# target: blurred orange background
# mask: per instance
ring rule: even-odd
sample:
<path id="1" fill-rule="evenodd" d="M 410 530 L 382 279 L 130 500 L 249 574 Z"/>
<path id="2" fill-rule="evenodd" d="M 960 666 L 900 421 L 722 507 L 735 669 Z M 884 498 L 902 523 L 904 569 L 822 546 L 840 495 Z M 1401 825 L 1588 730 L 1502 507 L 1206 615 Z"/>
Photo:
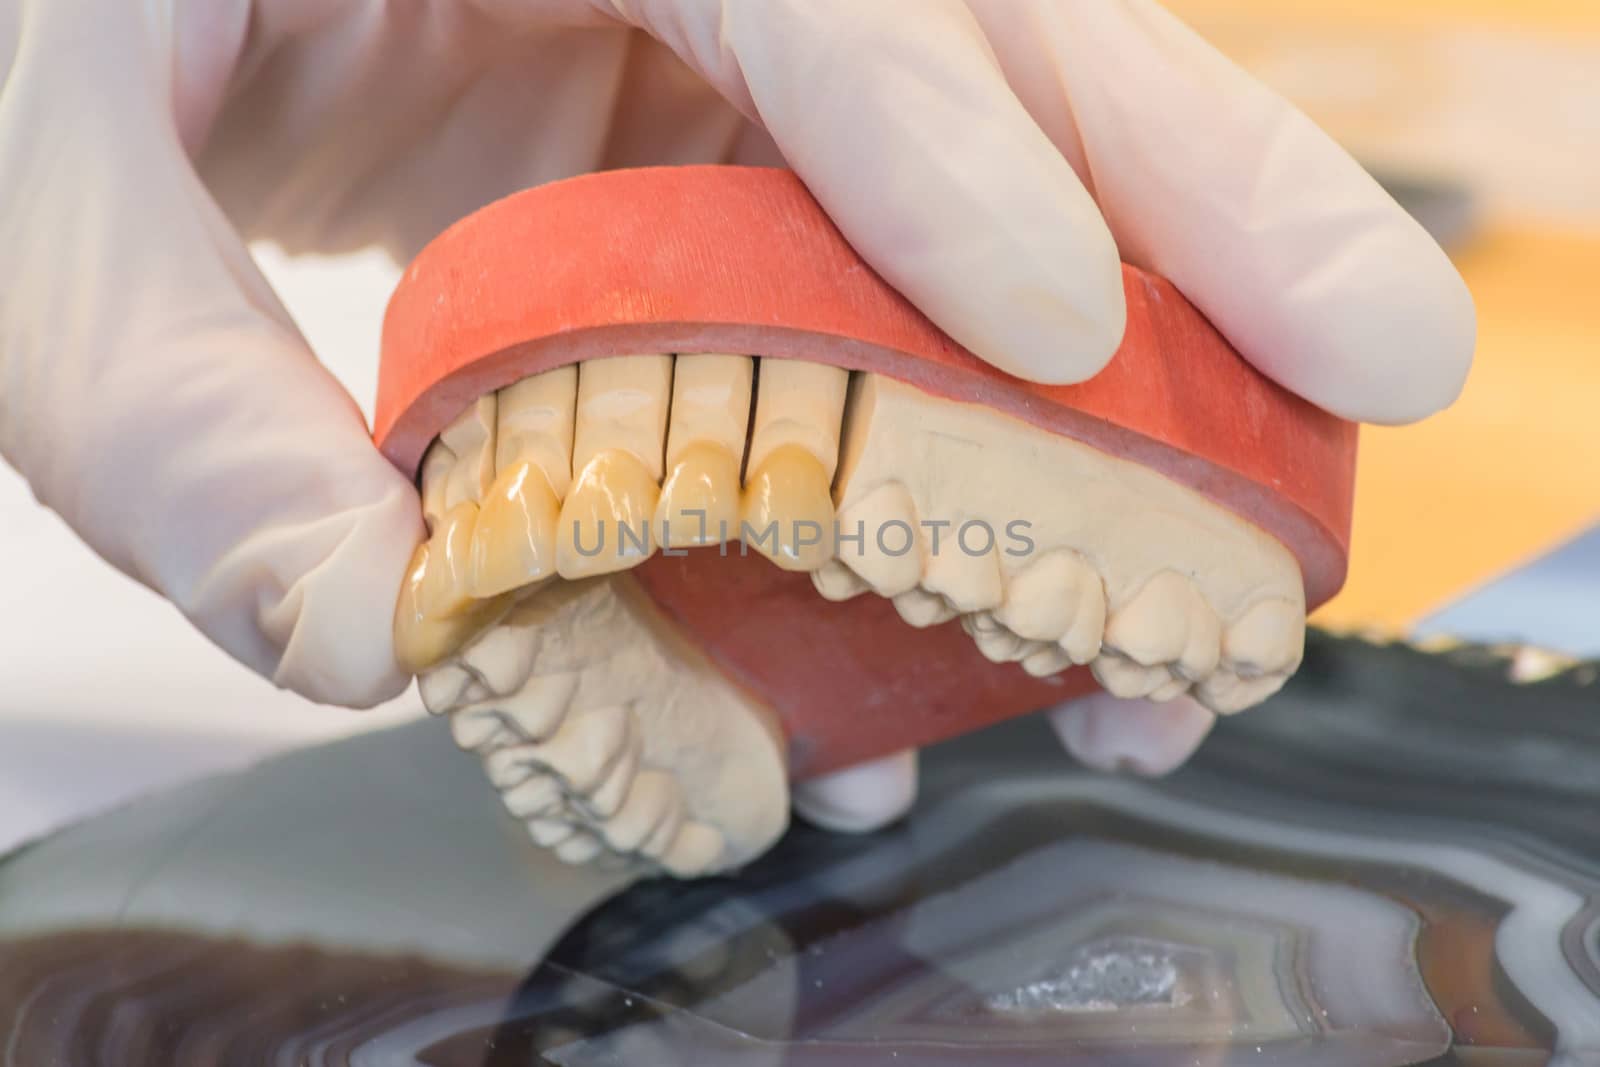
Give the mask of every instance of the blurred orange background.
<path id="1" fill-rule="evenodd" d="M 1447 412 L 1416 427 L 1364 429 L 1350 580 L 1344 592 L 1317 615 L 1330 627 L 1398 631 L 1465 590 L 1552 547 L 1600 518 L 1600 2 L 1544 0 L 1295 0 L 1170 0 L 1168 6 L 1234 59 L 1295 101 L 1379 174 L 1466 189 L 1474 202 L 1475 224 L 1450 250 L 1475 296 L 1480 321 L 1476 365 L 1460 402 Z"/>

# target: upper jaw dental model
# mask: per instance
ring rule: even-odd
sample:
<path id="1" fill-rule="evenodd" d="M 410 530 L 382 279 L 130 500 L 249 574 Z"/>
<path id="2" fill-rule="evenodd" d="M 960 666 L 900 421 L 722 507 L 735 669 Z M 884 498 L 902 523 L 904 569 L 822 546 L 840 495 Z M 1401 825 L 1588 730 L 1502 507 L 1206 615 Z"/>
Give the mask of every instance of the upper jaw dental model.
<path id="1" fill-rule="evenodd" d="M 395 616 L 395 645 L 431 712 L 449 714 L 455 742 L 480 757 L 491 782 L 534 840 L 573 864 L 619 854 L 681 878 L 729 870 L 760 854 L 787 826 L 788 784 L 1058 703 L 1094 689 L 1163 701 L 1187 692 L 1218 713 L 1239 711 L 1273 694 L 1300 663 L 1306 610 L 1336 593 L 1345 575 L 1357 428 L 1298 400 L 1248 366 L 1169 283 L 1125 267 L 1129 314 L 1124 344 L 1103 373 L 1079 386 L 1035 386 L 995 370 L 952 342 L 863 264 L 792 173 L 746 167 L 683 167 L 600 173 L 518 193 L 454 225 L 420 254 L 397 289 L 385 321 L 375 439 L 388 457 L 419 481 L 430 537 L 412 558 Z"/>

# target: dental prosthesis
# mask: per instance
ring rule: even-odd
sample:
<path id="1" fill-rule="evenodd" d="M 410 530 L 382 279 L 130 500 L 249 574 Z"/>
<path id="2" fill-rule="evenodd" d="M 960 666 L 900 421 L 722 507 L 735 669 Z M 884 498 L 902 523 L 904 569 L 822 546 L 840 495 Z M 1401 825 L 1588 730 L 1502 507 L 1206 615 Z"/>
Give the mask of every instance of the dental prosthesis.
<path id="1" fill-rule="evenodd" d="M 396 466 L 418 477 L 430 536 L 413 557 L 395 616 L 395 645 L 431 712 L 449 714 L 456 743 L 481 758 L 490 780 L 535 841 L 572 863 L 621 854 L 683 878 L 734 868 L 767 848 L 788 822 L 788 783 L 931 742 L 1102 688 L 1118 696 L 1169 699 L 1187 691 L 1215 712 L 1236 712 L 1270 696 L 1300 663 L 1305 614 L 1344 581 L 1357 429 L 1292 396 L 1248 366 L 1170 284 L 1127 267 L 1128 327 L 1121 349 L 1100 376 L 1077 386 L 1035 386 L 997 371 L 951 341 L 862 263 L 792 173 L 777 170 L 689 166 L 601 173 L 529 190 L 487 207 L 439 236 L 408 269 L 385 319 L 376 440 Z"/>

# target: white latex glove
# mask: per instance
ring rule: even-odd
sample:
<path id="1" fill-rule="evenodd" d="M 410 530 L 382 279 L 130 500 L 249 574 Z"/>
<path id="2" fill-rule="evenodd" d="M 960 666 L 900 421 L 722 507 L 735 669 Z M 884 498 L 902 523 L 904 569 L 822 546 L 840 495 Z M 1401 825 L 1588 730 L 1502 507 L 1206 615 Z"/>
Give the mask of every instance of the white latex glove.
<path id="1" fill-rule="evenodd" d="M 868 261 L 954 337 L 999 367 L 1044 382 L 1092 377 L 1113 353 L 1124 328 L 1119 256 L 1169 277 L 1266 374 L 1337 414 L 1381 423 L 1414 420 L 1447 405 L 1460 390 L 1475 338 L 1471 299 L 1442 253 L 1352 160 L 1282 100 L 1240 72 L 1154 3 L 1135 0 L 421 0 L 0 0 L 0 451 L 99 553 L 169 598 L 221 647 L 274 681 L 318 701 L 363 706 L 396 694 L 407 681 L 393 661 L 389 620 L 401 574 L 422 529 L 413 489 L 372 449 L 356 406 L 317 363 L 250 259 L 241 238 L 272 237 L 292 252 L 336 252 L 381 243 L 403 260 L 456 218 L 514 189 L 602 167 L 718 161 L 787 161 Z M 909 803 L 904 756 L 877 792 L 895 805 Z"/>

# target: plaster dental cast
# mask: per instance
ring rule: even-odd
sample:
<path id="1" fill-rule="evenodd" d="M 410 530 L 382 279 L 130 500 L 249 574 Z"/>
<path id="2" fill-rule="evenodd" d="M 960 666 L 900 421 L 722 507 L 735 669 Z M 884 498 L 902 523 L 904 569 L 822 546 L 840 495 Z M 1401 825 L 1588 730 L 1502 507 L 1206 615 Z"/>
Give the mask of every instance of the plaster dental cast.
<path id="1" fill-rule="evenodd" d="M 1181 763 L 1219 713 L 1257 702 L 1297 664 L 1304 605 L 1294 561 L 1257 531 L 1179 487 L 1070 442 L 1042 442 L 999 415 L 928 398 L 891 379 L 733 350 L 593 361 L 487 393 L 429 449 L 416 484 L 378 452 L 354 402 L 317 361 L 251 260 L 245 242 L 270 239 L 294 254 L 381 247 L 403 264 L 458 219 L 511 192 L 598 170 L 706 162 L 790 167 L 865 263 L 953 340 L 997 369 L 1040 384 L 1091 380 L 1119 348 L 1126 320 L 1121 261 L 1170 280 L 1261 374 L 1337 417 L 1391 425 L 1423 418 L 1453 401 L 1469 368 L 1476 326 L 1469 294 L 1441 250 L 1338 146 L 1155 4 L 1141 0 L 813 0 L 507 0 L 424 4 L 0 0 L 0 452 L 98 553 L 159 593 L 243 665 L 316 702 L 362 708 L 398 695 L 421 670 L 425 703 L 453 710 L 457 741 L 476 751 L 535 841 L 579 862 L 607 852 L 646 856 L 679 875 L 727 868 L 760 853 L 795 808 L 823 825 L 861 831 L 895 819 L 915 798 L 915 752 L 907 751 L 794 786 L 740 693 L 647 624 L 623 579 L 648 553 L 584 555 L 601 523 L 650 524 L 653 552 L 693 533 L 694 511 L 733 527 L 854 522 L 982 521 L 1001 535 L 1027 501 L 1036 553 L 882 553 L 793 538 L 757 547 L 778 567 L 810 572 L 822 597 L 883 596 L 914 627 L 957 618 L 985 655 L 1038 673 L 1087 663 L 1106 691 L 1047 711 L 1067 747 L 1088 764 L 1158 773 Z M 662 693 L 648 717 L 565 714 L 591 675 L 617 690 Z M 507 534 L 526 509 L 549 542 L 550 589 L 519 600 L 541 546 Z M 1068 508 L 1038 488 L 1065 470 L 1089 497 Z M 527 735 L 496 739 L 504 720 L 467 710 L 496 700 Z M 984 462 L 939 444 L 965 436 L 1006 458 Z M 550 825 L 552 795 L 585 814 Z M 1141 579 L 1156 558 L 1173 578 Z"/>

